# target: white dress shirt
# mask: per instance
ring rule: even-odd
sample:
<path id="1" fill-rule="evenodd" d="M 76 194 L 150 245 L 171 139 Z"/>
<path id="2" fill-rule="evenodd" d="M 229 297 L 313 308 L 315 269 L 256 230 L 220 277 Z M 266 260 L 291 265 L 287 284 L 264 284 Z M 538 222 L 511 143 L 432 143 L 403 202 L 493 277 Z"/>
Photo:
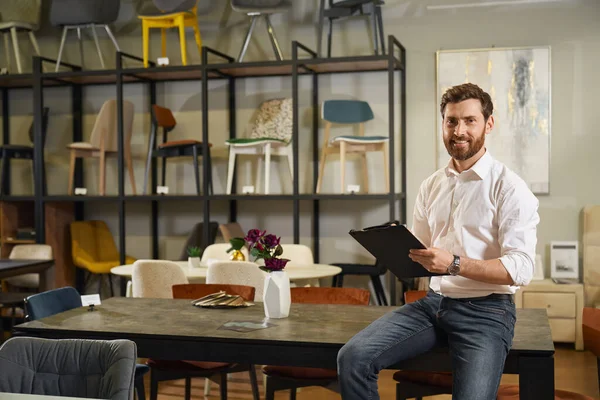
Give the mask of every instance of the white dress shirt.
<path id="1" fill-rule="evenodd" d="M 456 255 L 478 260 L 487 260 L 499 258 L 513 280 L 515 286 L 484 283 L 459 276 L 430 277 L 430 288 L 438 294 L 455 298 L 485 296 L 494 293 L 515 293 L 519 286 L 529 284 L 533 274 L 537 240 L 536 227 L 539 222 L 538 201 L 526 184 L 518 175 L 496 160 L 487 152 L 468 170 L 459 173 L 455 170 L 451 159 L 447 167 L 439 169 L 422 183 L 415 204 L 412 231 L 425 246 L 445 249 Z"/>

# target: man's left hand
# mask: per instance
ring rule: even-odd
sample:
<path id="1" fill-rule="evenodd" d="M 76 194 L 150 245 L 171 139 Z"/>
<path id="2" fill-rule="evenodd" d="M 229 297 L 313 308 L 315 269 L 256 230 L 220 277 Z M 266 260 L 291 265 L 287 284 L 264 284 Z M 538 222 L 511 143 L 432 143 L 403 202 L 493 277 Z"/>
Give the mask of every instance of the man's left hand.
<path id="1" fill-rule="evenodd" d="M 427 249 L 410 249 L 409 257 L 414 261 L 417 262 L 430 272 L 440 274 L 447 273 L 448 266 L 453 262 L 454 258 L 453 254 L 446 250 L 432 247 Z"/>

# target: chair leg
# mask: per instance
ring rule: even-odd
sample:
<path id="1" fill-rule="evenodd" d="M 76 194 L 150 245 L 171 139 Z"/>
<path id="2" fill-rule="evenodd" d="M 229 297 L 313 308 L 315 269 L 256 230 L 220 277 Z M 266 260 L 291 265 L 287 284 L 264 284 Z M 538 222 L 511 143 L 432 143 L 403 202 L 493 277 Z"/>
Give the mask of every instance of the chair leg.
<path id="1" fill-rule="evenodd" d="M 346 142 L 342 141 L 340 144 L 340 184 L 341 194 L 345 193 L 345 187 L 344 189 L 345 181 L 345 175 L 346 153 Z"/>
<path id="2" fill-rule="evenodd" d="M 110 28 L 108 25 L 104 25 L 105 30 L 113 43 L 113 46 L 114 44 L 116 50 L 119 52 L 121 51 L 117 41 Z"/>
<path id="3" fill-rule="evenodd" d="M 290 391 L 290 400 L 296 400 L 296 396 L 297 388 L 291 388 Z"/>
<path id="4" fill-rule="evenodd" d="M 251 22 L 248 30 L 242 47 L 240 53 L 238 57 L 238 62 L 242 62 L 243 59 L 247 50 L 251 37 L 258 18 L 258 15 L 255 15 L 251 16 Z"/>
<path id="5" fill-rule="evenodd" d="M 253 400 L 260 400 L 259 390 L 257 381 L 256 370 L 254 365 L 250 365 L 249 372 L 251 387 L 253 398 Z"/>
<path id="6" fill-rule="evenodd" d="M 381 45 L 382 55 L 386 54 L 385 41 L 383 24 L 382 17 L 381 6 L 375 6 L 375 10 L 377 18 Z"/>
<path id="7" fill-rule="evenodd" d="M 265 383 L 265 400 L 274 400 L 275 398 L 275 388 L 269 376 L 266 376 Z"/>
<path id="8" fill-rule="evenodd" d="M 191 376 L 190 378 L 189 376 L 185 378 L 185 400 L 191 400 Z"/>
<path id="9" fill-rule="evenodd" d="M 129 173 L 129 177 L 133 195 L 137 194 L 134 171 L 132 161 L 131 149 L 128 145 L 125 149 L 125 153 L 124 156 L 127 167 Z"/>
<path id="10" fill-rule="evenodd" d="M 114 296 L 113 282 L 112 277 L 110 273 L 106 275 L 108 276 L 107 277 L 109 284 L 111 297 L 115 297 Z"/>
<path id="11" fill-rule="evenodd" d="M 200 30 L 197 22 L 196 20 L 196 25 L 195 23 L 193 27 L 194 31 L 194 36 L 197 47 L 200 55 L 202 54 L 202 40 Z"/>
<path id="12" fill-rule="evenodd" d="M 158 394 L 158 381 L 159 383 L 158 377 L 158 373 L 155 368 L 151 368 L 151 372 L 150 393 L 150 400 L 157 400 Z"/>
<path id="13" fill-rule="evenodd" d="M 265 194 L 269 194 L 270 190 L 270 181 L 271 159 L 271 144 L 267 143 L 265 147 Z"/>
<path id="14" fill-rule="evenodd" d="M 381 307 L 383 305 L 387 306 L 388 305 L 383 286 L 380 279 L 380 276 L 376 276 L 372 275 L 371 278 L 372 283 L 377 296 L 378 303 Z"/>
<path id="15" fill-rule="evenodd" d="M 192 149 L 193 155 L 193 164 L 195 179 L 196 187 L 197 191 L 197 195 L 201 195 L 200 182 L 199 174 L 198 155 L 198 150 L 197 146 L 194 145 Z"/>
<path id="16" fill-rule="evenodd" d="M 147 68 L 149 64 L 149 28 L 148 23 L 146 20 L 142 20 L 142 28 L 143 50 L 143 59 L 144 67 Z"/>
<path id="17" fill-rule="evenodd" d="M 328 58 L 332 57 L 331 56 L 332 48 L 332 35 L 333 23 L 333 19 L 330 18 L 329 21 L 328 40 L 328 51 L 327 49 Z"/>
<path id="18" fill-rule="evenodd" d="M 138 376 L 140 377 L 136 377 L 134 384 L 135 390 L 137 396 L 137 400 L 145 400 L 145 395 L 144 380 L 143 376 Z"/>
<path id="19" fill-rule="evenodd" d="M 103 150 L 100 153 L 100 169 L 99 188 L 99 192 L 100 196 L 104 196 L 105 195 L 106 171 L 106 154 Z"/>
<path id="20" fill-rule="evenodd" d="M 221 372 L 220 375 L 220 396 L 221 400 L 227 400 L 227 373 L 225 372 Z"/>
<path id="21" fill-rule="evenodd" d="M 384 167 L 384 174 L 386 193 L 390 193 L 390 183 L 389 162 L 389 153 L 388 144 L 387 142 L 382 145 Z"/>
<path id="22" fill-rule="evenodd" d="M 317 31 L 317 56 L 320 57 L 322 56 L 322 41 L 324 20 L 324 16 L 325 0 L 320 0 L 319 13 L 319 19 Z"/>
<path id="23" fill-rule="evenodd" d="M 56 63 L 55 72 L 58 72 L 60 65 L 66 39 L 69 27 L 65 26 L 64 28 L 63 26 L 63 31 L 60 45 Z"/>
<path id="24" fill-rule="evenodd" d="M 235 165 L 235 161 L 236 155 L 235 148 L 231 145 L 229 152 L 228 166 L 227 183 L 227 194 L 230 195 L 232 191 L 233 180 Z"/>
<path id="25" fill-rule="evenodd" d="M 102 69 L 104 69 L 105 65 L 102 53 L 100 47 L 96 31 L 96 28 L 94 24 L 91 24 L 91 29 L 96 48 L 99 58 Z"/>
<path id="26" fill-rule="evenodd" d="M 80 64 L 83 69 L 85 64 L 84 57 L 83 44 L 82 31 L 81 27 L 78 27 L 76 28 L 77 32 L 77 36 L 79 44 L 80 56 Z"/>
<path id="27" fill-rule="evenodd" d="M 180 43 L 181 55 L 182 63 L 184 66 L 187 65 L 187 51 L 186 46 L 185 29 L 184 18 L 185 17 L 181 16 L 177 18 L 177 22 L 176 22 L 179 28 Z"/>
<path id="28" fill-rule="evenodd" d="M 13 72 L 11 70 L 11 66 L 10 45 L 10 38 L 8 33 L 4 33 L 3 36 L 4 42 L 4 46 L 6 61 L 6 65 L 9 72 Z"/>
<path id="29" fill-rule="evenodd" d="M 20 52 L 17 35 L 17 28 L 15 27 L 10 28 L 13 45 L 13 49 L 15 54 L 17 69 L 18 73 L 22 73 L 21 61 Z"/>
<path id="30" fill-rule="evenodd" d="M 268 14 L 265 14 L 265 19 L 269 36 L 274 52 L 276 56 L 277 60 L 282 60 L 283 57 L 282 54 L 280 47 L 276 38 L 274 30 L 270 21 L 270 18 Z"/>
<path id="31" fill-rule="evenodd" d="M 73 187 L 75 171 L 76 157 L 76 155 L 75 150 L 71 150 L 70 153 L 70 159 L 69 176 L 68 189 L 68 193 L 69 195 L 73 195 Z"/>
<path id="32" fill-rule="evenodd" d="M 167 163 L 167 159 L 168 158 L 164 157 L 162 159 L 162 186 L 164 186 L 166 185 L 166 181 Z"/>
<path id="33" fill-rule="evenodd" d="M 40 51 L 39 46 L 34 33 L 33 31 L 30 31 L 28 32 L 30 40 L 34 49 L 34 50 L 39 57 L 40 55 Z"/>
<path id="34" fill-rule="evenodd" d="M 323 182 L 325 165 L 327 153 L 327 149 L 325 146 L 322 150 L 321 155 L 318 178 L 317 183 L 316 192 L 317 194 L 321 192 Z"/>
<path id="35" fill-rule="evenodd" d="M 290 143 L 287 147 L 287 156 L 290 173 L 290 175 L 293 183 L 294 175 L 294 166 L 293 153 L 293 149 L 291 144 Z"/>
<path id="36" fill-rule="evenodd" d="M 364 186 L 363 193 L 369 193 L 369 180 L 368 175 L 367 158 L 367 154 L 363 153 L 361 156 L 362 165 L 363 169 L 363 182 Z"/>
<path id="37" fill-rule="evenodd" d="M 375 10 L 375 6 L 376 5 L 372 4 L 373 8 L 372 12 L 370 16 L 371 30 L 373 40 L 374 50 L 374 54 L 377 55 L 379 54 L 377 23 Z"/>
<path id="38" fill-rule="evenodd" d="M 98 293 L 101 298 L 102 285 L 103 281 L 103 274 L 98 274 Z"/>

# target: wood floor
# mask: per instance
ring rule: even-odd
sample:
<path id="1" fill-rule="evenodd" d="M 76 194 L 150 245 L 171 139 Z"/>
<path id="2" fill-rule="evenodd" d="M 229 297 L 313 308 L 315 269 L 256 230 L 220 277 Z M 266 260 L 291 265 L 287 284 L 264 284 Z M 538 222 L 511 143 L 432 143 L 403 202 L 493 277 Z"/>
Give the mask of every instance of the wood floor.
<path id="1" fill-rule="evenodd" d="M 556 388 L 577 392 L 597 399 L 599 398 L 597 369 L 595 356 L 589 352 L 581 352 L 573 350 L 571 345 L 561 345 L 557 344 L 555 358 L 555 381 Z M 228 382 L 228 399 L 252 399 L 247 373 L 234 374 Z M 184 391 L 184 380 L 169 382 L 162 382 L 159 387 L 159 400 L 168 400 L 183 399 Z M 321 400 L 340 399 L 340 394 L 321 388 L 304 388 L 298 391 L 297 399 Z M 381 399 L 395 399 L 395 384 L 392 379 L 393 371 L 383 371 L 380 376 L 379 387 Z M 218 385 L 212 383 L 209 397 L 204 397 L 204 379 L 192 379 L 192 399 L 219 399 Z M 503 375 L 502 384 L 518 384 L 518 376 L 513 375 Z M 442 395 L 425 398 L 429 400 L 451 400 L 451 395 Z M 283 391 L 276 394 L 276 399 L 289 399 L 289 392 Z M 148 380 L 145 394 L 149 397 Z M 264 399 L 264 392 L 261 384 L 261 398 Z M 259 371 L 259 384 L 261 375 Z"/>

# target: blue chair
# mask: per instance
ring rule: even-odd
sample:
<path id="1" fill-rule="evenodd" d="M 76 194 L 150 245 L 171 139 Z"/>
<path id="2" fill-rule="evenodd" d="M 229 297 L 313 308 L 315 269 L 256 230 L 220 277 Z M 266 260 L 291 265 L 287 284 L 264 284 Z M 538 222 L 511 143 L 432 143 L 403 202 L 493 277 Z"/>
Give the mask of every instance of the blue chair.
<path id="1" fill-rule="evenodd" d="M 81 295 L 72 287 L 64 287 L 29 296 L 25 300 L 25 309 L 27 314 L 26 319 L 31 321 L 47 317 L 66 311 L 77 308 L 82 306 Z M 146 364 L 136 364 L 134 385 L 138 400 L 145 400 L 145 391 L 144 387 L 143 376 L 151 370 Z"/>
<path id="2" fill-rule="evenodd" d="M 316 193 L 321 193 L 325 164 L 327 155 L 339 152 L 340 160 L 341 193 L 345 193 L 345 169 L 346 153 L 357 153 L 361 154 L 363 169 L 364 192 L 369 193 L 369 186 L 366 153 L 372 151 L 382 151 L 384 159 L 384 175 L 387 194 L 390 190 L 389 177 L 389 156 L 388 146 L 389 138 L 385 136 L 364 136 L 364 128 L 366 122 L 375 118 L 372 110 L 367 102 L 354 100 L 329 100 L 322 103 L 322 118 L 326 121 L 323 146 L 321 156 Z M 358 124 L 359 135 L 342 135 L 330 139 L 330 132 L 333 124 L 353 125 Z"/>

